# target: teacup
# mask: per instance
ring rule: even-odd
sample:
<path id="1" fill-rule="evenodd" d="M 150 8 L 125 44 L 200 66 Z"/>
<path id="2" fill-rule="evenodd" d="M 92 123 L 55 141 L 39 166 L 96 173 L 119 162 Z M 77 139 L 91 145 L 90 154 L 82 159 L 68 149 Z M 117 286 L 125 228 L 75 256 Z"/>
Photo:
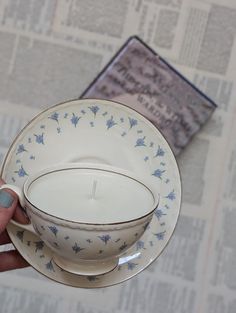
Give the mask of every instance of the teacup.
<path id="1" fill-rule="evenodd" d="M 53 261 L 64 270 L 73 273 L 85 275 L 99 275 L 113 270 L 118 264 L 120 255 L 126 252 L 132 245 L 136 243 L 143 234 L 152 218 L 159 201 L 158 186 L 152 186 L 143 179 L 138 178 L 130 172 L 105 165 L 79 164 L 63 164 L 41 171 L 27 178 L 22 189 L 16 186 L 5 184 L 1 188 L 9 188 L 16 192 L 19 197 L 20 203 L 32 223 L 28 225 L 19 225 L 23 228 L 37 234 L 42 240 L 42 245 L 46 244 L 53 252 Z"/>

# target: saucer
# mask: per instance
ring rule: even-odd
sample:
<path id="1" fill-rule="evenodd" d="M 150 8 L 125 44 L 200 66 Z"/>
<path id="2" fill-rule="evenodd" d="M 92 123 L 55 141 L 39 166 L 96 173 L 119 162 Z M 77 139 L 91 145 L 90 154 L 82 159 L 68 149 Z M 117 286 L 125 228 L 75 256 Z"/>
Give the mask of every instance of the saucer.
<path id="1" fill-rule="evenodd" d="M 51 279 L 71 286 L 92 288 L 109 286 L 127 280 L 141 271 L 156 259 L 164 249 L 174 230 L 179 215 L 181 199 L 181 185 L 178 167 L 174 156 L 167 142 L 155 126 L 140 114 L 132 109 L 121 104 L 105 100 L 83 99 L 59 104 L 39 114 L 21 131 L 11 146 L 6 156 L 2 167 L 1 176 L 6 182 L 22 187 L 25 180 L 28 176 L 53 165 L 69 162 L 101 163 L 132 171 L 141 177 L 149 180 L 160 196 L 160 202 L 150 225 L 141 238 L 128 252 L 120 257 L 119 266 L 109 273 L 97 276 L 91 276 L 70 274 L 60 269 L 52 260 L 52 253 L 38 237 L 20 227 L 10 224 L 8 228 L 8 232 L 15 247 L 26 260 L 37 270 Z"/>
<path id="2" fill-rule="evenodd" d="M 102 275 L 94 276 L 76 275 L 63 270 L 54 263 L 52 251 L 37 236 L 32 233 L 12 224 L 8 225 L 8 231 L 15 247 L 27 261 L 30 264 L 40 273 L 57 282 L 75 287 L 92 288 L 104 287 L 120 283 L 136 275 L 153 262 L 163 249 L 166 244 L 167 240 L 164 232 L 160 232 L 159 227 L 158 215 L 157 213 L 151 222 L 149 227 L 139 241 L 124 254 L 119 259 L 119 265 L 112 271 Z"/>

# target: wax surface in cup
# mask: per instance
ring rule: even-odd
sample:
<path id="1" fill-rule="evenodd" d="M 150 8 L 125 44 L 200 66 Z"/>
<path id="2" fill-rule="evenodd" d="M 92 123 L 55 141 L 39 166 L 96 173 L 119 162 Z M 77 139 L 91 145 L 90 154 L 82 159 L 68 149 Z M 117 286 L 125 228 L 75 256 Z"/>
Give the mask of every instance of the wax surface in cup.
<path id="1" fill-rule="evenodd" d="M 152 209 L 154 202 L 153 196 L 149 189 L 141 183 L 129 177 L 111 172 L 107 172 L 99 170 L 83 169 L 66 169 L 43 175 L 32 182 L 27 192 L 27 197 L 34 206 L 47 213 L 64 219 L 78 222 L 91 223 L 114 223 L 134 219 L 142 216 L 148 213 Z"/>

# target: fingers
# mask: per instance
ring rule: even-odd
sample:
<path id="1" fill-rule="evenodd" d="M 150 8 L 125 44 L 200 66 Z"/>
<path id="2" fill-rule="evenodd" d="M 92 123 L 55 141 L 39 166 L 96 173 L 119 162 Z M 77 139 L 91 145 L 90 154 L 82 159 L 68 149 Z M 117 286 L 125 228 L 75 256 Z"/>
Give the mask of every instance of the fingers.
<path id="1" fill-rule="evenodd" d="M 16 221 L 23 224 L 27 224 L 29 223 L 29 219 L 28 218 L 24 213 L 22 209 L 19 205 L 20 204 L 18 204 L 12 218 Z"/>
<path id="2" fill-rule="evenodd" d="M 7 244 L 11 242 L 10 238 L 6 230 L 1 234 L 0 235 L 0 245 L 4 245 Z"/>
<path id="3" fill-rule="evenodd" d="M 13 215 L 16 209 L 18 201 L 17 197 L 15 194 L 15 193 L 8 189 L 1 189 L 0 192 L 0 234 L 4 231 L 6 227 Z"/>
<path id="4" fill-rule="evenodd" d="M 18 204 L 18 198 L 16 194 L 12 191 L 4 188 L 0 190 L 0 245 L 7 244 L 11 242 L 9 237 L 5 229 L 11 218 L 14 218 L 21 223 L 27 223 L 28 219 L 24 215 L 23 211 L 20 208 Z M 29 266 L 29 265 L 20 255 L 15 249 L 11 251 L 0 252 L 0 272 L 21 268 Z M 0 178 L 0 186 L 4 183 Z"/>
<path id="5" fill-rule="evenodd" d="M 19 203 L 18 203 L 13 215 L 12 216 L 13 219 L 20 223 L 25 224 L 29 223 L 29 221 L 28 216 L 27 218 L 20 206 Z M 17 196 L 13 191 L 9 190 L 8 190 L 10 194 L 14 196 L 14 198 L 17 198 Z M 5 183 L 0 177 L 0 186 L 4 184 Z M 0 205 L 0 210 L 1 208 L 1 203 Z M 0 234 L 1 232 L 1 227 L 0 229 Z M 1 218 L 0 216 L 0 220 L 1 222 Z"/>
<path id="6" fill-rule="evenodd" d="M 0 266 L 0 272 L 16 269 L 23 268 L 29 266 L 29 265 L 20 255 L 16 250 L 12 250 L 12 251 L 1 252 L 0 255 L 0 261 L 1 259 Z"/>

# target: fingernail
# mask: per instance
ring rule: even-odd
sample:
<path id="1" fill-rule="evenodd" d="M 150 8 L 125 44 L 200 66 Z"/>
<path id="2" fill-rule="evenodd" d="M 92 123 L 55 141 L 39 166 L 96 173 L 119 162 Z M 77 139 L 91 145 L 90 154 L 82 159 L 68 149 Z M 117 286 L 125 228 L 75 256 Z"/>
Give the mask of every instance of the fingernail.
<path id="1" fill-rule="evenodd" d="M 10 194 L 4 190 L 0 190 L 0 207 L 7 208 L 11 207 L 11 205 L 12 205 L 14 201 L 14 197 Z"/>

